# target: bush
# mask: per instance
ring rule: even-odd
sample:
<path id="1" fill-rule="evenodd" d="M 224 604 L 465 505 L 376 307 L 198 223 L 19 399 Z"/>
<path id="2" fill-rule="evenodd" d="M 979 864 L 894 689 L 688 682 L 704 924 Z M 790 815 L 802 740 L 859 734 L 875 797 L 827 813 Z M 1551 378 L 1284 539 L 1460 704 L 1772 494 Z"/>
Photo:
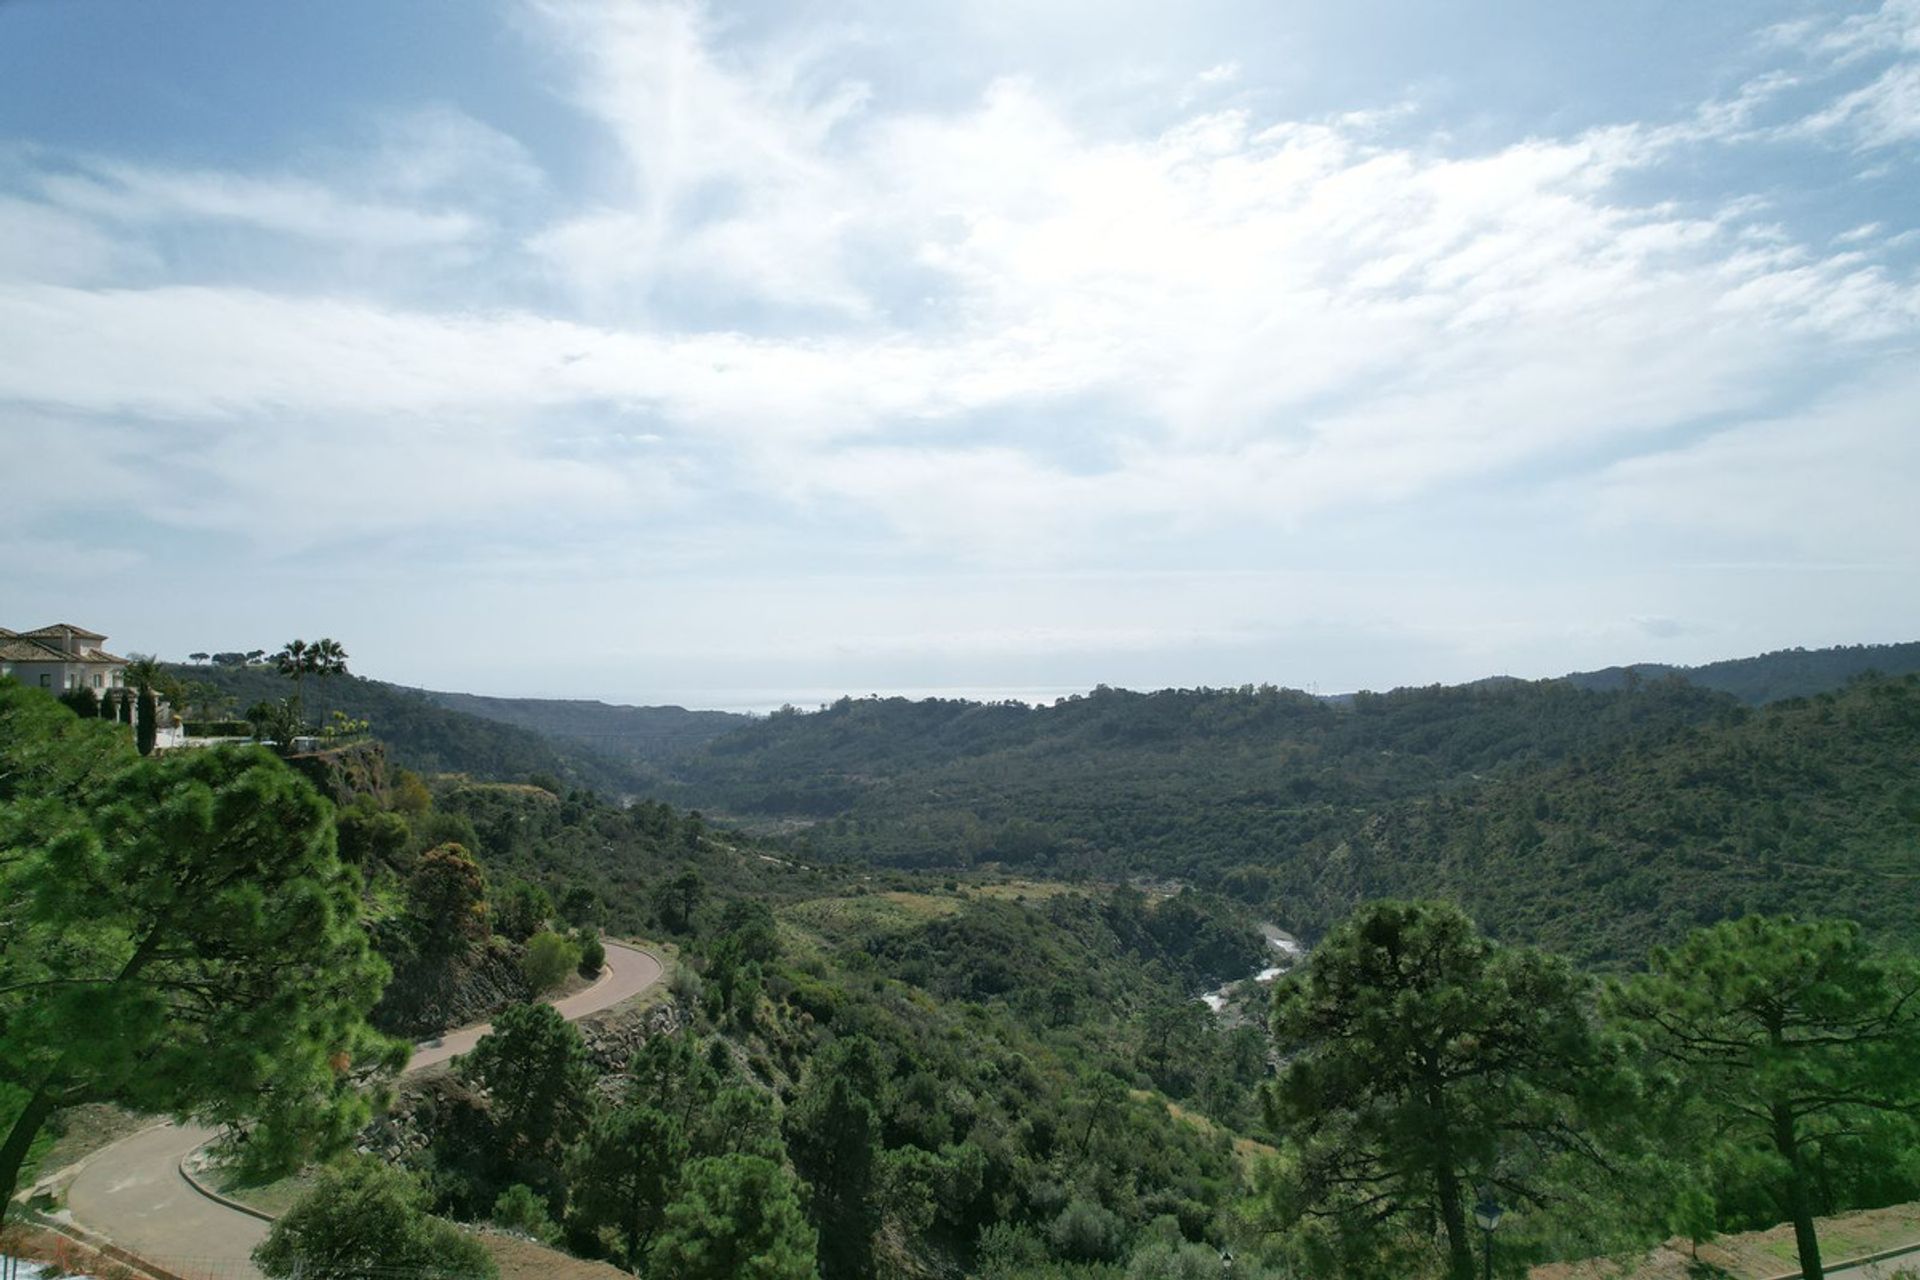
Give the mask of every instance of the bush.
<path id="1" fill-rule="evenodd" d="M 552 1244 L 558 1239 L 559 1231 L 549 1215 L 544 1201 L 531 1189 L 523 1184 L 515 1184 L 499 1196 L 494 1205 L 491 1216 L 494 1224 L 504 1230 L 524 1236 L 541 1243 Z"/>
<path id="2" fill-rule="evenodd" d="M 606 951 L 603 943 L 599 936 L 589 930 L 583 929 L 576 935 L 580 954 L 578 970 L 583 977 L 595 977 L 605 965 Z"/>
<path id="3" fill-rule="evenodd" d="M 250 737 L 253 732 L 253 724 L 246 720 L 185 720 L 183 724 L 183 732 L 190 737 Z"/>
<path id="4" fill-rule="evenodd" d="M 373 1159 L 358 1158 L 325 1171 L 317 1184 L 274 1224 L 266 1239 L 253 1251 L 253 1260 L 269 1278 L 300 1276 L 302 1280 L 362 1280 L 367 1274 L 429 1273 L 452 1280 L 495 1280 L 497 1268 L 481 1243 L 452 1224 L 425 1213 L 423 1188 L 402 1170 Z"/>
<path id="5" fill-rule="evenodd" d="M 676 1000 L 682 1004 L 691 1007 L 697 1004 L 701 995 L 703 984 L 698 974 L 685 964 L 674 966 L 668 981 L 669 990 Z"/>
<path id="6" fill-rule="evenodd" d="M 1222 1263 L 1216 1251 L 1206 1246 L 1155 1241 L 1136 1251 L 1130 1260 L 1126 1274 L 1127 1280 L 1215 1280 L 1223 1274 Z"/>
<path id="7" fill-rule="evenodd" d="M 1075 1200 L 1063 1210 L 1050 1226 L 1049 1237 L 1056 1254 L 1067 1260 L 1082 1262 L 1104 1262 L 1116 1260 L 1122 1253 L 1124 1231 L 1122 1222 L 1117 1215 L 1101 1206 L 1085 1200 Z"/>
<path id="8" fill-rule="evenodd" d="M 532 992 L 537 995 L 553 989 L 578 968 L 582 960 L 581 949 L 568 939 L 549 930 L 534 935 L 528 942 L 522 963 L 523 973 Z"/>

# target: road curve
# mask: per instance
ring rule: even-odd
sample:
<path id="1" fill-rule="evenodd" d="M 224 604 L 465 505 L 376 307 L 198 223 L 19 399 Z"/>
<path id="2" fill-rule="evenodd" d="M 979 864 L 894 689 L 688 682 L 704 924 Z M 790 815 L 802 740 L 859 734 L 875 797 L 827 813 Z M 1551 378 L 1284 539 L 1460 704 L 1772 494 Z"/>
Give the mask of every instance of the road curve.
<path id="1" fill-rule="evenodd" d="M 266 1236 L 269 1223 L 207 1198 L 189 1184 L 179 1170 L 181 1160 L 214 1137 L 216 1131 L 207 1127 L 162 1123 L 102 1149 L 84 1161 L 67 1187 L 66 1202 L 75 1223 L 190 1280 L 255 1280 L 259 1275 L 247 1256 Z M 569 1022 L 611 1007 L 645 991 L 660 979 L 663 967 L 655 957 L 636 948 L 608 940 L 606 966 L 600 978 L 588 987 L 552 1003 Z M 470 1050 L 492 1025 L 478 1024 L 417 1045 L 408 1066 L 409 1073 L 437 1065 Z"/>

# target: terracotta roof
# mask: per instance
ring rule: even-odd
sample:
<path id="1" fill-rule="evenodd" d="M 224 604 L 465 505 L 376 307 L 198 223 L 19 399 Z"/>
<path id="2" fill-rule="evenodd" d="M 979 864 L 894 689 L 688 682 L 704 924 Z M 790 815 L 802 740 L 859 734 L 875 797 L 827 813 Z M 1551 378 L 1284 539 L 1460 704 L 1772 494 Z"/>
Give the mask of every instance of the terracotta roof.
<path id="1" fill-rule="evenodd" d="M 15 635 L 0 638 L 0 660 L 12 662 L 64 662 L 72 660 L 67 654 L 44 644 Z"/>
<path id="2" fill-rule="evenodd" d="M 68 633 L 83 639 L 104 640 L 106 636 L 70 624 L 56 623 L 24 633 L 27 637 L 40 637 L 60 635 Z"/>
<path id="3" fill-rule="evenodd" d="M 0 659 L 11 662 L 68 663 L 81 663 L 127 665 L 129 660 L 97 649 L 90 649 L 77 654 L 70 654 L 63 650 L 16 633 L 9 632 L 0 636 Z"/>

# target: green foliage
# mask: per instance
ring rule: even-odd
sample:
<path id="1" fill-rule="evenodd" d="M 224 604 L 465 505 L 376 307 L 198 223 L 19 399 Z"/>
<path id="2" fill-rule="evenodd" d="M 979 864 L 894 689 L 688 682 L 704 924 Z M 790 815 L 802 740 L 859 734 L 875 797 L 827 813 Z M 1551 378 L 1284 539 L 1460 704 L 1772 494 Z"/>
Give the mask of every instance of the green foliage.
<path id="1" fill-rule="evenodd" d="M 1856 645 L 1814 650 L 1788 649 L 1748 658 L 1727 660 L 1689 668 L 1647 663 L 1570 675 L 1567 680 L 1583 688 L 1606 690 L 1635 687 L 1648 681 L 1678 678 L 1699 687 L 1730 694 L 1753 707 L 1792 698 L 1809 698 L 1834 691 L 1869 672 L 1891 678 L 1920 672 L 1920 641 L 1901 644 Z"/>
<path id="2" fill-rule="evenodd" d="M 577 969 L 582 976 L 589 977 L 597 976 L 605 966 L 606 950 L 603 942 L 597 933 L 583 927 L 576 933 L 576 944 L 579 950 Z"/>
<path id="3" fill-rule="evenodd" d="M 157 701 L 151 686 L 142 686 L 138 691 L 136 730 L 136 743 L 139 755 L 150 756 L 156 748 L 159 714 Z"/>
<path id="4" fill-rule="evenodd" d="M 1285 1065 L 1268 1098 L 1272 1124 L 1288 1138 L 1288 1177 L 1276 1190 L 1272 1207 L 1283 1226 L 1309 1217 L 1334 1219 L 1354 1246 L 1417 1221 L 1437 1222 L 1444 1239 L 1452 1280 L 1473 1280 L 1468 1210 L 1477 1184 L 1508 1198 L 1544 1204 L 1541 1181 L 1565 1176 L 1561 1164 L 1593 1153 L 1579 1137 L 1581 1098 L 1607 1085 L 1612 1066 L 1588 1015 L 1587 981 L 1556 957 L 1488 943 L 1459 909 L 1438 903 L 1371 904 L 1328 936 L 1303 968 L 1280 980 L 1273 995 L 1272 1031 Z"/>
<path id="5" fill-rule="evenodd" d="M 459 1064 L 459 1074 L 486 1089 L 504 1147 L 511 1153 L 529 1157 L 542 1157 L 557 1144 L 565 1144 L 580 1130 L 586 1118 L 592 1072 L 578 1031 L 547 1004 L 516 1004 L 497 1016 L 492 1029 Z"/>
<path id="6" fill-rule="evenodd" d="M 401 813 L 378 808 L 364 798 L 338 812 L 335 819 L 341 860 L 370 874 L 383 865 L 397 869 L 412 838 L 412 829 Z"/>
<path id="7" fill-rule="evenodd" d="M 559 1238 L 560 1231 L 550 1216 L 546 1202 L 527 1185 L 515 1183 L 497 1197 L 490 1218 L 496 1227 L 551 1245 Z"/>
<path id="8" fill-rule="evenodd" d="M 425 1213 L 423 1191 L 409 1175 L 381 1161 L 358 1157 L 325 1171 L 314 1188 L 274 1224 L 265 1241 L 254 1250 L 253 1260 L 272 1280 L 361 1280 L 369 1274 L 429 1274 L 461 1280 L 494 1280 L 497 1270 L 482 1243 L 454 1226 Z"/>
<path id="9" fill-rule="evenodd" d="M 748 721 L 748 716 L 721 711 L 689 710 L 675 706 L 643 707 L 612 705 L 595 701 L 487 697 L 461 693 L 429 692 L 425 695 L 440 706 L 489 720 L 521 727 L 569 746 L 632 761 L 663 759 L 700 745 Z"/>
<path id="10" fill-rule="evenodd" d="M 1653 1056 L 1673 1070 L 1685 1108 L 1697 1114 L 1702 1163 L 1713 1160 L 1721 1143 L 1745 1148 L 1747 1177 L 1760 1177 L 1774 1192 L 1777 1210 L 1794 1223 L 1802 1271 L 1819 1275 L 1819 1251 L 1813 1223 L 1822 1189 L 1868 1177 L 1883 1179 L 1920 1136 L 1920 965 L 1875 951 L 1851 922 L 1749 917 L 1697 932 L 1677 948 L 1655 950 L 1648 972 L 1608 989 L 1609 1008 L 1639 1030 Z"/>
<path id="11" fill-rule="evenodd" d="M 1075 1200 L 1062 1210 L 1049 1226 L 1048 1237 L 1054 1252 L 1063 1259 L 1079 1262 L 1104 1262 L 1117 1260 L 1124 1252 L 1124 1225 L 1116 1214 L 1098 1204 L 1083 1200 Z"/>
<path id="12" fill-rule="evenodd" d="M 1273 689 L 1099 692 L 1047 708 L 893 699 L 846 700 L 818 714 L 769 717 L 720 738 L 665 768 L 682 800 L 740 813 L 810 819 L 787 843 L 798 858 L 948 868 L 992 862 L 1060 875 L 1177 877 L 1231 895 L 1312 938 L 1362 902 L 1385 897 L 1451 897 L 1506 935 L 1612 968 L 1636 965 L 1649 942 L 1678 940 L 1694 927 L 1741 914 L 1795 910 L 1856 918 L 1874 933 L 1914 936 L 1913 915 L 1899 879 L 1920 841 L 1920 685 L 1905 679 L 1861 680 L 1839 692 L 1751 711 L 1727 695 L 1671 680 L 1600 692 L 1557 681 L 1406 690 L 1333 702 Z"/>
<path id="13" fill-rule="evenodd" d="M 0 932 L 0 1080 L 22 1094 L 0 1156 L 0 1200 L 7 1196 L 36 1131 L 55 1107 L 98 1101 L 252 1127 L 247 1151 L 263 1163 L 294 1162 L 355 1132 L 370 1110 L 351 1072 L 398 1066 L 406 1048 L 370 1032 L 364 1020 L 388 975 L 361 928 L 358 880 L 335 856 L 329 805 L 273 757 L 254 748 L 226 748 L 132 760 L 111 728 L 73 717 L 45 698 L 0 681 L 0 896 L 11 908 Z"/>
<path id="14" fill-rule="evenodd" d="M 686 1169 L 678 1196 L 669 1207 L 648 1274 L 666 1280 L 811 1280 L 815 1275 L 816 1233 L 802 1212 L 799 1191 L 792 1176 L 772 1161 L 749 1155 L 726 1155 L 696 1160 Z"/>
<path id="15" fill-rule="evenodd" d="M 524 942 L 546 926 L 553 914 L 553 903 L 546 890 L 525 880 L 516 878 L 493 894 L 491 908 L 494 931 L 511 941 Z"/>
<path id="16" fill-rule="evenodd" d="M 100 710 L 100 698 L 91 688 L 84 686 L 61 692 L 58 697 L 58 701 L 83 718 L 99 718 Z"/>
<path id="17" fill-rule="evenodd" d="M 292 698 L 257 701 L 248 707 L 245 716 L 256 740 L 272 743 L 287 750 L 294 739 L 306 733 L 306 726 L 298 705 Z"/>
<path id="18" fill-rule="evenodd" d="M 679 1121 L 650 1105 L 631 1103 L 596 1118 L 574 1153 L 569 1168 L 574 1195 L 572 1217 L 590 1230 L 607 1229 L 620 1241 L 621 1255 L 629 1269 L 638 1272 L 644 1267 L 656 1233 L 665 1217 L 668 1199 L 689 1148 Z"/>
<path id="19" fill-rule="evenodd" d="M 1242 1280 L 1252 1274 L 1246 1267 L 1236 1267 L 1230 1271 L 1224 1270 L 1219 1252 L 1210 1247 L 1179 1242 L 1154 1241 L 1135 1251 L 1129 1260 L 1125 1274 L 1127 1280 L 1217 1280 L 1226 1275 Z"/>
<path id="20" fill-rule="evenodd" d="M 522 970 L 530 990 L 538 996 L 557 987 L 580 967 L 582 959 L 581 950 L 573 941 L 560 934 L 544 931 L 529 939 L 522 961 Z"/>
<path id="21" fill-rule="evenodd" d="M 490 933 L 486 878 L 473 856 L 460 844 L 448 843 L 424 852 L 407 884 L 407 906 L 421 952 L 428 954 L 462 954 L 486 940 Z"/>
<path id="22" fill-rule="evenodd" d="M 661 921 L 669 930 L 682 933 L 692 931 L 695 913 L 706 894 L 705 882 L 699 872 L 689 868 L 662 885 L 654 896 L 654 905 Z"/>
<path id="23" fill-rule="evenodd" d="M 858 1275 L 866 1269 L 875 1222 L 871 1194 L 881 1137 L 881 1118 L 875 1101 L 880 1091 L 881 1071 L 879 1049 L 869 1038 L 854 1036 L 834 1042 L 812 1060 L 786 1119 L 787 1142 L 796 1168 L 813 1188 L 812 1218 L 823 1232 L 822 1269 L 827 1278 Z"/>
<path id="24" fill-rule="evenodd" d="M 402 763 L 418 771 L 463 773 L 479 779 L 514 782 L 534 773 L 545 773 L 614 794 L 634 788 L 632 769 L 577 745 L 563 751 L 532 731 L 442 707 L 419 691 L 343 673 L 303 691 L 319 710 L 340 710 L 356 720 L 368 720 Z M 288 701 L 294 690 L 293 681 L 269 666 L 241 663 L 184 669 L 239 706 Z"/>

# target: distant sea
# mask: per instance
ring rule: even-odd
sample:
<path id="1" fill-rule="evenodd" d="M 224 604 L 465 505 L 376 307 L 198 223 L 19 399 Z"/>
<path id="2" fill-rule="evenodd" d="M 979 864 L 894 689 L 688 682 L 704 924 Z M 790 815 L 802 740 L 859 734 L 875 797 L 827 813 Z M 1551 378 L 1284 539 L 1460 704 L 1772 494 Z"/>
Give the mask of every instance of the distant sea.
<path id="1" fill-rule="evenodd" d="M 918 700 L 930 698 L 955 699 L 982 702 L 1018 701 L 1034 705 L 1050 704 L 1059 698 L 1088 693 L 1090 686 L 1035 686 L 1017 687 L 995 686 L 943 686 L 878 690 L 832 689 L 781 690 L 777 689 L 670 690 L 650 691 L 619 700 L 630 705 L 647 706 L 677 705 L 692 710 L 712 710 L 765 715 L 789 704 L 804 712 L 816 711 L 846 695 L 857 699 L 872 694 Z"/>

